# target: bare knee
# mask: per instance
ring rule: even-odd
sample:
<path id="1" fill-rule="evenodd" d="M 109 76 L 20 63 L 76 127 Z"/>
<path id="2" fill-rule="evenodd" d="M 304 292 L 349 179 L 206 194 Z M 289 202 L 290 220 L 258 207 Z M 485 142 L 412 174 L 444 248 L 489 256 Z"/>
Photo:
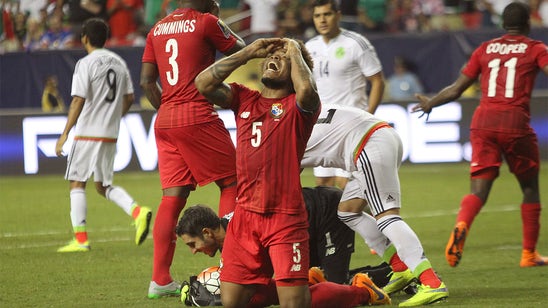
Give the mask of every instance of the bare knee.
<path id="1" fill-rule="evenodd" d="M 248 304 L 255 291 L 255 287 L 250 285 L 243 285 L 227 282 L 221 281 L 221 300 L 223 307 L 233 308 L 246 307 Z"/>
<path id="2" fill-rule="evenodd" d="M 300 285 L 296 286 L 277 286 L 277 290 L 280 304 L 280 307 L 296 308 L 305 307 L 310 307 L 311 301 L 308 285 Z"/>
<path id="3" fill-rule="evenodd" d="M 355 199 L 352 199 L 340 202 L 338 207 L 338 211 L 345 212 L 358 213 L 362 212 L 367 204 L 365 200 L 357 198 L 353 198 Z"/>
<path id="4" fill-rule="evenodd" d="M 110 186 L 111 185 L 103 186 L 102 182 L 95 182 L 95 188 L 98 194 L 99 194 L 104 197 L 106 197 L 106 191 Z"/>

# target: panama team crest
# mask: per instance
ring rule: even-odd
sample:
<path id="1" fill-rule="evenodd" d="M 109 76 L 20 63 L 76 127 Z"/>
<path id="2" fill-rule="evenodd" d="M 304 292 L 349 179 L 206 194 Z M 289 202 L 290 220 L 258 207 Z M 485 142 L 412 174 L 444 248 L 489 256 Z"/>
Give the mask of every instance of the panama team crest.
<path id="1" fill-rule="evenodd" d="M 228 39 L 230 37 L 231 33 L 229 29 L 224 23 L 224 22 L 219 19 L 217 22 L 217 24 L 223 33 L 226 39 Z"/>
<path id="2" fill-rule="evenodd" d="M 271 114 L 273 118 L 280 118 L 283 114 L 284 113 L 283 106 L 281 103 L 274 103 L 276 104 L 272 104 L 271 109 Z"/>

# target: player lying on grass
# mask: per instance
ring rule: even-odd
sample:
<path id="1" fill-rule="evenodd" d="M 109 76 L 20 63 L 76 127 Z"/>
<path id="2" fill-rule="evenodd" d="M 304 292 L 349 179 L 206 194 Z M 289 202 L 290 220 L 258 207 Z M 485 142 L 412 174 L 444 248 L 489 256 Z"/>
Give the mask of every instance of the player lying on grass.
<path id="1" fill-rule="evenodd" d="M 302 192 L 308 216 L 310 240 L 310 267 L 320 267 L 329 281 L 341 284 L 348 283 L 351 277 L 350 272 L 354 274 L 361 270 L 366 271 L 376 284 L 382 287 L 388 282 L 391 269 L 386 263 L 373 267 L 365 267 L 349 271 L 351 255 L 354 251 L 354 232 L 343 223 L 337 216 L 337 209 L 343 191 L 334 187 L 318 186 L 313 188 L 303 187 Z M 193 253 L 200 252 L 213 257 L 222 245 L 224 239 L 226 227 L 231 217 L 230 215 L 220 219 L 208 218 L 212 211 L 210 208 L 202 209 L 206 206 L 199 206 L 185 212 L 181 218 L 176 229 L 177 235 L 189 246 Z"/>
<path id="2" fill-rule="evenodd" d="M 330 282 L 326 282 L 322 272 L 314 269 L 309 272 L 309 283 L 324 281 L 310 286 L 313 307 L 352 307 L 367 304 L 383 304 L 390 303 L 389 297 L 373 283 L 366 273 L 357 273 L 352 280 L 351 286 L 338 284 Z M 194 253 L 200 252 L 213 257 L 218 250 L 222 250 L 227 225 L 230 217 L 221 218 L 209 207 L 202 205 L 195 205 L 186 210 L 180 220 L 176 229 L 176 233 Z M 303 195 L 308 209 L 317 205 L 316 209 L 320 210 L 327 204 L 334 203 L 335 207 L 330 211 L 333 215 L 318 215 L 323 217 L 334 216 L 333 221 L 338 221 L 336 214 L 336 206 L 340 197 L 341 190 L 331 187 L 303 188 Z M 253 307 L 258 307 L 277 304 L 277 296 L 274 280 L 267 285 L 257 285 L 254 296 L 249 304 Z M 379 281 L 386 283 L 386 277 L 390 269 L 384 264 L 377 267 L 369 268 L 370 272 Z M 314 230 L 315 225 L 321 226 L 320 220 L 314 220 L 314 212 L 310 212 L 309 219 L 311 226 L 309 230 Z M 310 263 L 316 265 L 324 264 L 328 272 L 333 272 L 333 263 L 319 261 L 321 263 Z M 348 275 L 348 262 L 341 262 L 347 266 L 339 270 Z M 339 256 L 345 259 L 345 254 Z M 337 235 L 336 229 L 332 234 Z M 336 252 L 330 245 L 331 251 Z M 311 260 L 318 259 L 311 256 Z M 312 233 L 310 238 L 315 238 Z M 351 237 L 353 242 L 353 231 Z"/>

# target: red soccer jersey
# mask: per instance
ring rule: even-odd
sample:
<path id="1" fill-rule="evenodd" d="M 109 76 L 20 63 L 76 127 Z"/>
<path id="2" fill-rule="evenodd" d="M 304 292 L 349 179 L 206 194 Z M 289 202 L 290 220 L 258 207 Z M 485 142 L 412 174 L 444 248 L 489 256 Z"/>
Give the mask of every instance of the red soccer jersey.
<path id="1" fill-rule="evenodd" d="M 536 76 L 540 68 L 548 65 L 548 50 L 546 45 L 539 41 L 533 40 L 525 36 L 505 35 L 504 36 L 485 42 L 474 51 L 469 61 L 461 72 L 471 78 L 476 78 L 481 75 L 480 83 L 482 96 L 479 105 L 474 114 L 471 125 L 471 129 L 483 129 L 508 133 L 526 133 L 532 131 L 530 124 L 530 112 L 529 103 Z"/>
<path id="2" fill-rule="evenodd" d="M 212 105 L 197 91 L 194 83 L 195 77 L 215 61 L 216 50 L 225 52 L 234 46 L 237 40 L 223 23 L 214 15 L 186 8 L 177 10 L 160 21 L 151 29 L 147 37 L 142 62 L 155 63 L 158 67 L 162 91 L 161 104 L 156 121 L 155 126 L 162 128 L 177 127 L 208 122 L 218 117 Z"/>
<path id="3" fill-rule="evenodd" d="M 237 204 L 251 211 L 262 213 L 269 213 L 302 214 L 306 213 L 300 181 L 300 162 L 303 156 L 306 145 L 319 114 L 319 110 L 315 113 L 309 113 L 304 111 L 297 106 L 295 94 L 279 99 L 271 99 L 262 97 L 259 92 L 247 88 L 242 85 L 231 83 L 234 100 L 231 107 L 235 114 L 237 129 L 237 144 L 236 151 L 238 187 L 238 197 Z"/>

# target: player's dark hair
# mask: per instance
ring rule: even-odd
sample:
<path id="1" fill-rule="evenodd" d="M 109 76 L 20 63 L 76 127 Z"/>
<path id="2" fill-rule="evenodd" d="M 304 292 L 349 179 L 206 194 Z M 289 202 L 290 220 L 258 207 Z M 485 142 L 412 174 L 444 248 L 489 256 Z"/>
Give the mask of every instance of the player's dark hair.
<path id="1" fill-rule="evenodd" d="M 197 204 L 187 208 L 184 212 L 177 225 L 175 229 L 175 233 L 179 236 L 186 234 L 193 237 L 202 237 L 202 229 L 205 228 L 218 229 L 221 225 L 221 220 L 218 216 L 210 207 L 201 204 Z"/>
<path id="2" fill-rule="evenodd" d="M 528 32 L 530 25 L 530 10 L 528 5 L 520 2 L 513 2 L 508 5 L 505 8 L 502 15 L 503 24 L 503 28 L 507 30 L 517 30 L 521 32 Z"/>
<path id="3" fill-rule="evenodd" d="M 340 11 L 340 9 L 338 1 L 334 0 L 315 0 L 312 5 L 313 9 L 314 7 L 323 6 L 329 4 L 330 4 L 332 9 L 336 12 Z"/>
<path id="4" fill-rule="evenodd" d="M 109 27 L 107 23 L 103 19 L 97 18 L 92 18 L 85 21 L 82 27 L 82 31 L 81 35 L 83 36 L 85 35 L 89 39 L 89 43 L 94 47 L 102 48 L 105 44 L 109 34 Z"/>

